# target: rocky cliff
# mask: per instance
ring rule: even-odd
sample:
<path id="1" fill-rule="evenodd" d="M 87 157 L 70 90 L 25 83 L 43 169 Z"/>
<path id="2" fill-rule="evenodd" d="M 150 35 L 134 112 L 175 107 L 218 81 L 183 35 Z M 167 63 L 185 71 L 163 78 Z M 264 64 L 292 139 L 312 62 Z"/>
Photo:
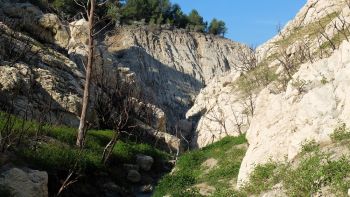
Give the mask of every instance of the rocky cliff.
<path id="1" fill-rule="evenodd" d="M 148 97 L 149 101 L 158 106 L 165 111 L 172 125 L 177 121 L 185 118 L 185 113 L 191 106 L 200 89 L 210 82 L 213 77 L 234 69 L 239 62 L 235 53 L 244 46 L 226 39 L 210 35 L 206 35 L 199 33 L 189 33 L 182 30 L 152 30 L 146 27 L 130 28 L 119 28 L 115 34 L 110 35 L 106 40 L 107 49 L 113 59 L 114 64 L 128 68 L 135 73 L 137 78 Z"/>
<path id="2" fill-rule="evenodd" d="M 96 55 L 94 67 L 95 77 L 103 78 L 108 85 L 107 92 L 112 90 L 120 78 L 125 81 L 132 81 L 132 86 L 142 98 L 137 99 L 136 114 L 141 107 L 151 108 L 152 129 L 176 133 L 174 128 L 181 129 L 191 136 L 192 123 L 184 120 L 186 111 L 190 108 L 196 96 L 202 88 L 210 82 L 213 77 L 235 69 L 240 62 L 236 56 L 236 52 L 245 46 L 220 37 L 181 30 L 168 30 L 139 26 L 122 26 L 103 34 L 96 39 Z M 46 122 L 61 123 L 76 126 L 78 122 L 84 79 L 84 67 L 83 60 L 86 55 L 87 23 L 83 20 L 74 21 L 70 23 L 61 21 L 55 14 L 45 13 L 38 8 L 29 3 L 21 3 L 14 1 L 2 0 L 0 10 L 1 21 L 0 76 L 0 82 L 1 108 Z M 93 124 L 98 122 L 96 112 L 90 111 L 89 117 Z M 97 85 L 93 85 L 94 93 L 103 91 Z M 93 106 L 96 98 L 92 98 Z"/>
<path id="3" fill-rule="evenodd" d="M 196 131 L 195 143 L 201 148 L 228 135 L 238 135 L 246 132 L 249 147 L 241 165 L 238 185 L 242 186 L 256 165 L 266 163 L 270 161 L 291 161 L 300 153 L 302 144 L 307 140 L 314 140 L 318 143 L 325 144 L 331 143 L 329 135 L 342 123 L 348 123 L 347 103 L 349 60 L 349 37 L 350 7 L 348 1 L 316 0 L 309 0 L 293 20 L 288 23 L 274 38 L 257 48 L 255 55 L 258 63 L 248 70 L 240 73 L 235 72 L 214 80 L 199 94 L 194 105 L 187 113 L 188 118 L 202 112 Z M 263 73 L 263 77 L 270 78 L 263 85 L 256 83 L 242 83 L 242 81 L 249 82 L 248 78 L 257 79 L 261 77 L 256 73 Z M 247 105 L 251 108 L 253 113 L 247 113 Z M 245 87 L 250 90 L 248 96 L 245 92 Z"/>
<path id="4" fill-rule="evenodd" d="M 265 163 L 271 159 L 275 161 L 291 161 L 300 153 L 302 145 L 306 141 L 314 140 L 322 145 L 326 145 L 331 143 L 330 134 L 343 123 L 349 124 L 349 83 L 350 61 L 349 57 L 350 47 L 349 43 L 345 42 L 331 57 L 312 63 L 303 64 L 288 85 L 287 91 L 279 94 L 277 94 L 269 87 L 263 90 L 259 95 L 256 101 L 256 110 L 247 133 L 247 138 L 250 145 L 241 166 L 239 178 L 242 182 L 247 180 L 247 175 L 251 172 L 255 165 Z M 302 87 L 296 85 L 295 81 L 302 81 Z"/>

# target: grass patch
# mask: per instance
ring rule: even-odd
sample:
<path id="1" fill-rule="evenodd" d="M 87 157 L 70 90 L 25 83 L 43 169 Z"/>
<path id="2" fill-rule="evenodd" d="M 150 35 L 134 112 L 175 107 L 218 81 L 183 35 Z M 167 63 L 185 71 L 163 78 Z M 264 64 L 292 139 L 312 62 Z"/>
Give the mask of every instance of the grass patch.
<path id="1" fill-rule="evenodd" d="M 64 126 L 55 126 L 44 124 L 40 124 L 34 121 L 25 121 L 12 115 L 6 113 L 0 112 L 0 131 L 4 131 L 11 132 L 13 138 L 18 138 L 19 135 L 23 135 L 20 146 L 12 147 L 11 151 L 15 151 L 26 164 L 37 167 L 43 170 L 53 171 L 58 170 L 66 171 L 75 167 L 81 172 L 93 172 L 99 170 L 105 170 L 109 166 L 104 166 L 101 160 L 104 147 L 112 137 L 114 133 L 110 130 L 88 130 L 86 138 L 86 144 L 83 150 L 76 148 L 75 144 L 77 129 Z M 117 163 L 135 162 L 135 158 L 137 154 L 145 154 L 153 157 L 156 163 L 169 158 L 168 154 L 152 147 L 147 144 L 140 144 L 128 141 L 119 140 L 113 150 L 111 161 L 116 161 L 110 165 Z"/>
<path id="2" fill-rule="evenodd" d="M 350 132 L 345 123 L 343 123 L 339 126 L 338 126 L 330 136 L 333 142 L 340 142 L 345 140 L 349 140 L 350 138 Z"/>
<path id="3" fill-rule="evenodd" d="M 266 164 L 256 166 L 255 169 L 250 176 L 248 184 L 244 186 L 242 190 L 246 193 L 249 194 L 260 194 L 261 192 L 269 190 L 273 186 L 278 183 L 278 180 L 275 172 L 278 166 L 276 163 L 271 162 Z"/>
<path id="4" fill-rule="evenodd" d="M 301 27 L 297 27 L 292 30 L 290 34 L 283 39 L 276 42 L 276 44 L 282 47 L 287 47 L 291 45 L 300 39 L 302 39 L 306 36 L 311 37 L 309 38 L 314 38 L 318 35 L 321 30 L 322 32 L 322 26 L 325 27 L 339 15 L 339 13 L 338 12 L 334 12 L 322 18 L 316 22 L 309 24 L 306 26 Z"/>
<path id="5" fill-rule="evenodd" d="M 279 164 L 271 162 L 262 165 L 258 165 L 252 173 L 249 180 L 250 182 L 243 188 L 243 192 L 249 195 L 254 194 L 260 194 L 271 189 L 275 185 L 281 182 L 282 184 L 287 196 L 297 197 L 302 196 L 313 196 L 323 188 L 328 187 L 331 193 L 337 196 L 346 196 L 349 188 L 350 188 L 350 159 L 344 156 L 337 160 L 332 160 L 329 153 L 321 151 L 320 146 L 314 141 L 306 141 L 303 146 L 301 156 L 297 166 L 293 165 L 293 163 Z"/>
<path id="6" fill-rule="evenodd" d="M 307 141 L 309 140 L 305 141 L 302 145 L 302 150 L 301 154 L 311 153 L 314 152 L 318 152 L 320 149 L 319 143 L 318 145 L 315 140 Z"/>
<path id="7" fill-rule="evenodd" d="M 227 137 L 204 148 L 183 154 L 178 160 L 174 173 L 165 176 L 156 188 L 155 197 L 162 196 L 169 194 L 174 197 L 179 196 L 199 196 L 198 191 L 193 188 L 194 185 L 201 183 L 205 183 L 216 188 L 216 190 L 213 196 L 227 196 L 230 192 L 233 196 L 236 192 L 227 188 L 234 188 L 230 183 L 231 181 L 236 179 L 238 174 L 239 168 L 245 152 L 245 147 L 236 147 L 238 145 L 247 143 L 244 135 L 237 137 Z M 217 162 L 216 166 L 209 171 L 202 165 L 207 159 L 215 159 Z M 179 191 L 184 191 L 185 193 L 179 193 Z"/>
<path id="8" fill-rule="evenodd" d="M 262 63 L 259 66 L 249 71 L 245 74 L 241 75 L 239 79 L 234 84 L 237 89 L 244 95 L 249 95 L 256 92 L 257 91 L 264 87 L 265 87 L 272 82 L 278 79 L 278 75 L 276 73 L 275 75 L 275 70 L 274 68 L 270 68 L 266 65 Z"/>

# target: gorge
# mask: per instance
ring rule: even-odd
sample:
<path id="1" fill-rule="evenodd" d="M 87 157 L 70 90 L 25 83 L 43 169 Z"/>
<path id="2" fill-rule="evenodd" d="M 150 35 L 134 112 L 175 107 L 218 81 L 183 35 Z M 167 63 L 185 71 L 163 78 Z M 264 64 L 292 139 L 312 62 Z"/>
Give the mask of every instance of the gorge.
<path id="1" fill-rule="evenodd" d="M 32 3 L 20 1 L 0 0 L 0 175 L 0 195 L 31 196 L 242 196 L 347 196 L 350 185 L 349 107 L 350 69 L 350 2 L 346 0 L 309 0 L 294 18 L 270 40 L 255 49 L 221 36 L 163 25 L 153 26 L 140 21 L 127 25 L 118 24 L 102 32 L 95 40 L 91 105 L 88 114 L 88 125 L 86 149 L 81 152 L 75 148 L 73 143 L 78 125 L 84 88 L 88 37 L 88 23 L 83 17 L 65 20 L 57 14 Z M 116 135 L 119 141 L 112 150 L 110 161 L 102 163 L 100 158 L 105 152 L 108 142 Z M 117 123 L 114 117 L 127 110 L 125 127 L 114 127 Z"/>

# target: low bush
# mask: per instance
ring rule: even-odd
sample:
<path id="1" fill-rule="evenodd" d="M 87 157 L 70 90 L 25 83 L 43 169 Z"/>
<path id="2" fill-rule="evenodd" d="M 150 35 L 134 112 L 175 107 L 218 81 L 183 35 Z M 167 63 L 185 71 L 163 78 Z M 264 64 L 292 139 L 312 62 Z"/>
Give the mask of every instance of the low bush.
<path id="1" fill-rule="evenodd" d="M 349 140 L 350 138 L 350 132 L 345 123 L 342 123 L 341 125 L 334 130 L 333 134 L 330 135 L 331 139 L 335 142 L 339 142 L 345 140 Z"/>

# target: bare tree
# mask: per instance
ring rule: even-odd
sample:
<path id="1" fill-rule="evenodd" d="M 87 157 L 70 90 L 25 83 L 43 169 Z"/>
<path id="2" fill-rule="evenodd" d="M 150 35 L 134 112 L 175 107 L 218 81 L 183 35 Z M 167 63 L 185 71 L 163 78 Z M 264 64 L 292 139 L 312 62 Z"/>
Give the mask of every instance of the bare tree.
<path id="1" fill-rule="evenodd" d="M 80 148 L 84 147 L 83 146 L 87 128 L 86 127 L 86 117 L 87 111 L 89 107 L 90 91 L 90 84 L 92 67 L 94 54 L 94 20 L 95 4 L 95 0 L 91 0 L 87 2 L 89 3 L 90 1 L 90 7 L 88 11 L 88 23 L 89 31 L 88 52 L 88 62 L 87 62 L 85 79 L 84 92 L 83 98 L 82 109 L 80 118 L 80 122 L 77 136 L 76 145 Z"/>
<path id="2" fill-rule="evenodd" d="M 337 49 L 337 46 L 336 45 L 332 39 L 330 35 L 328 35 L 328 33 L 326 31 L 326 26 L 323 24 L 322 23 L 319 19 L 317 22 L 319 27 L 319 31 L 318 31 L 322 36 L 323 38 L 327 40 L 331 47 L 333 51 Z M 330 17 L 329 15 L 326 16 Z"/>
<path id="3" fill-rule="evenodd" d="M 338 24 L 336 20 L 334 23 L 334 26 L 337 31 L 342 35 L 343 35 L 345 39 L 349 42 L 350 41 L 349 39 L 350 33 L 349 28 L 349 24 L 346 20 L 346 19 L 343 14 L 339 14 L 338 16 L 337 14 L 337 19 L 338 19 L 340 24 Z"/>
<path id="4" fill-rule="evenodd" d="M 126 133 L 134 127 L 130 120 L 131 113 L 132 114 L 139 97 L 139 92 L 136 87 L 136 83 L 134 79 L 123 75 L 123 73 L 118 69 L 114 69 L 108 68 L 101 67 L 94 69 L 93 78 L 92 76 L 93 81 L 96 86 L 95 90 L 94 109 L 101 128 L 108 128 L 113 129 L 114 132 L 112 137 L 108 143 L 105 147 L 102 156 L 102 162 L 106 163 L 110 157 L 115 146 L 119 138 L 121 133 Z"/>
<path id="5" fill-rule="evenodd" d="M 240 71 L 246 72 L 257 67 L 258 61 L 257 62 L 256 52 L 254 47 L 251 47 L 247 48 L 243 46 L 239 46 L 239 50 L 237 50 L 237 57 L 238 63 L 235 64 L 234 68 Z"/>

